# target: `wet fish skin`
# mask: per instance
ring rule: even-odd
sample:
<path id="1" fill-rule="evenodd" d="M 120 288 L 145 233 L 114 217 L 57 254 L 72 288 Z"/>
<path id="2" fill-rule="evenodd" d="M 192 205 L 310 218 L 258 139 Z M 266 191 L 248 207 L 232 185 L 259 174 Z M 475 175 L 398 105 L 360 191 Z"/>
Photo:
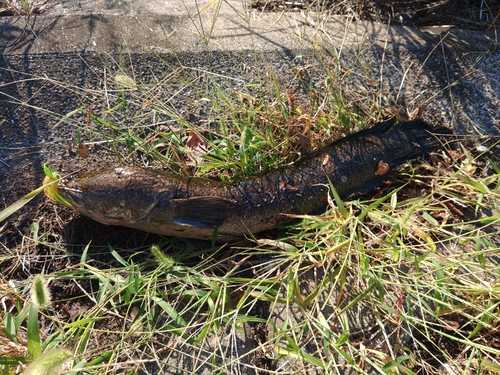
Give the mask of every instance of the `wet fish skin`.
<path id="1" fill-rule="evenodd" d="M 391 122 L 380 123 L 369 129 L 358 132 L 338 140 L 291 165 L 228 184 L 204 178 L 182 176 L 172 173 L 140 168 L 120 168 L 87 174 L 64 183 L 60 188 L 60 193 L 69 200 L 76 211 L 101 223 L 125 226 L 163 235 L 210 240 L 216 227 L 219 241 L 227 241 L 282 225 L 291 219 L 281 214 L 306 214 L 318 211 L 326 206 L 330 181 L 342 198 L 367 192 L 393 175 L 401 164 L 422 153 L 434 150 L 440 146 L 440 139 L 430 133 L 442 134 L 445 138 L 451 131 L 443 127 L 432 127 L 420 119 L 398 124 Z"/>
<path id="2" fill-rule="evenodd" d="M 104 224 L 125 226 L 154 233 L 180 237 L 208 239 L 208 232 L 212 235 L 214 228 L 220 226 L 227 217 L 226 213 L 230 207 L 235 206 L 236 202 L 214 194 L 224 194 L 228 187 L 226 184 L 208 179 L 182 176 L 173 173 L 157 171 L 144 168 L 126 167 L 88 173 L 65 182 L 60 188 L 60 193 L 70 201 L 72 207 L 81 214 Z"/>

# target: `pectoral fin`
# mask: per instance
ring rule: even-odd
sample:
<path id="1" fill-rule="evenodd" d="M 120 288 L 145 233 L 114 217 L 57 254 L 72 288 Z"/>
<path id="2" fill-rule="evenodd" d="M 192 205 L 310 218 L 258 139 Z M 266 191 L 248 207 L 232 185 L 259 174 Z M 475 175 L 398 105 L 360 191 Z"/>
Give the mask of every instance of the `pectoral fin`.
<path id="1" fill-rule="evenodd" d="M 173 214 L 172 221 L 179 225 L 186 226 L 190 226 L 202 229 L 218 227 L 222 225 L 229 215 L 237 206 L 236 202 L 225 198 L 205 196 L 207 197 L 198 197 L 178 199 L 173 200 Z"/>

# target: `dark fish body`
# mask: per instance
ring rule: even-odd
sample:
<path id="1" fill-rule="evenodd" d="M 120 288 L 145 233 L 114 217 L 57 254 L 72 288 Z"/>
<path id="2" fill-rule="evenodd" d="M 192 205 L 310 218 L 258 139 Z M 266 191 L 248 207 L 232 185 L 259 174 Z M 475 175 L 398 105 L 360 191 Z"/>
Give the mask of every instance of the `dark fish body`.
<path id="1" fill-rule="evenodd" d="M 228 184 L 204 178 L 182 176 L 172 173 L 140 168 L 119 168 L 82 175 L 60 186 L 60 193 L 67 198 L 75 210 L 101 223 L 125 226 L 163 235 L 210 240 L 217 229 L 218 240 L 228 240 L 279 226 L 291 220 L 285 214 L 306 214 L 316 212 L 326 206 L 330 182 L 342 198 L 367 192 L 394 174 L 400 165 L 419 154 L 439 148 L 440 140 L 430 133 L 451 134 L 448 129 L 441 127 L 432 127 L 420 120 L 397 124 L 385 122 L 338 140 L 291 165 Z"/>

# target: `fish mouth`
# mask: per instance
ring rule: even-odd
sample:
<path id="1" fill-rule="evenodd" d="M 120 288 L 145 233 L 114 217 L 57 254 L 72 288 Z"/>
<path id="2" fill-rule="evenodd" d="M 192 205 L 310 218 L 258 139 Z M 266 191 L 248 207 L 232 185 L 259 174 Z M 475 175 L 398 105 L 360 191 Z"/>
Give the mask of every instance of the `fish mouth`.
<path id="1" fill-rule="evenodd" d="M 55 202 L 71 208 L 74 208 L 77 203 L 78 199 L 73 199 L 77 197 L 70 195 L 66 194 L 66 190 L 65 186 L 60 186 L 63 182 L 60 178 L 56 178 L 52 176 L 47 175 L 44 179 L 43 183 L 44 187 L 44 192 L 46 196 L 50 199 Z M 60 191 L 63 187 L 64 192 Z M 79 200 L 81 201 L 81 196 Z"/>
<path id="2" fill-rule="evenodd" d="M 70 207 L 75 209 L 84 205 L 84 197 L 82 191 L 68 186 L 63 185 L 59 190 L 60 195 L 68 202 L 70 203 Z"/>

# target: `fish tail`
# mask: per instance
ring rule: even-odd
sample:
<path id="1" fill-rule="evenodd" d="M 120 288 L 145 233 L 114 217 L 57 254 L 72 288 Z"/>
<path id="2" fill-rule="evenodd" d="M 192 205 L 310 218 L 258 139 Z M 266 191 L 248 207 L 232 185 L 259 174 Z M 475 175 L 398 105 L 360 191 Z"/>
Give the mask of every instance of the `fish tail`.
<path id="1" fill-rule="evenodd" d="M 433 126 L 421 119 L 414 120 L 405 122 L 394 125 L 393 130 L 400 132 L 403 136 L 405 138 L 414 145 L 415 153 L 431 152 L 443 144 L 450 141 L 453 134 L 452 130 L 442 126 Z"/>
<path id="2" fill-rule="evenodd" d="M 384 137 L 384 139 L 392 139 L 399 136 L 419 145 L 420 152 L 425 152 L 430 151 L 443 143 L 443 141 L 449 141 L 453 134 L 452 130 L 443 126 L 435 126 L 431 125 L 422 119 L 419 119 L 398 123 L 394 119 L 390 119 L 376 124 L 371 128 L 360 131 L 344 137 L 341 141 L 344 142 L 354 139 L 358 139 L 370 136 Z"/>

